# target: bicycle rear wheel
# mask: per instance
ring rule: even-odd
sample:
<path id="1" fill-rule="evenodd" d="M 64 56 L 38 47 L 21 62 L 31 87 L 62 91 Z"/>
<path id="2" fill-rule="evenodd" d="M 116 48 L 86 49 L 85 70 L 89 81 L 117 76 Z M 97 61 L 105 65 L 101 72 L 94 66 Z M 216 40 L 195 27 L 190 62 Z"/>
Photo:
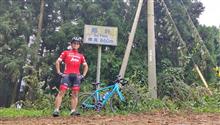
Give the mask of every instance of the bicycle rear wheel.
<path id="1" fill-rule="evenodd" d="M 110 105 L 112 112 L 116 113 L 117 112 L 130 111 L 128 112 L 134 111 L 137 107 L 138 101 L 139 103 L 140 98 L 138 94 L 132 86 L 126 85 L 127 86 L 123 86 L 123 88 L 121 90 L 123 97 L 124 95 L 125 101 L 120 100 L 120 99 L 116 93 L 110 100 Z"/>

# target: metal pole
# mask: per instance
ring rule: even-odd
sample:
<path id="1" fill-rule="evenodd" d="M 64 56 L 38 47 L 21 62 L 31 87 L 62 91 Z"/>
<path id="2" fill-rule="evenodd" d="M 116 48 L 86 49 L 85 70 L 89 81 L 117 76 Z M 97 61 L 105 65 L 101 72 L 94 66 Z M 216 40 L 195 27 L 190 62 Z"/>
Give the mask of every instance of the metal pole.
<path id="1" fill-rule="evenodd" d="M 148 0 L 148 12 L 147 10 L 148 14 L 148 81 L 150 96 L 153 98 L 157 98 L 157 89 L 156 72 L 156 66 L 155 49 L 155 38 L 154 21 L 154 0 Z"/>
<path id="2" fill-rule="evenodd" d="M 131 32 L 129 36 L 129 38 L 126 49 L 125 53 L 121 67 L 119 75 L 123 78 L 124 77 L 127 65 L 129 56 L 130 56 L 131 46 L 132 48 L 133 41 L 137 26 L 141 10 L 142 4 L 143 4 L 143 0 L 140 0 L 138 6 L 135 17 L 134 22 L 132 26 Z"/>
<path id="3" fill-rule="evenodd" d="M 98 53 L 97 64 L 97 68 L 96 81 L 97 83 L 100 82 L 100 76 L 101 62 L 101 54 L 102 46 L 100 45 L 98 45 Z M 99 89 L 99 86 L 98 87 Z"/>

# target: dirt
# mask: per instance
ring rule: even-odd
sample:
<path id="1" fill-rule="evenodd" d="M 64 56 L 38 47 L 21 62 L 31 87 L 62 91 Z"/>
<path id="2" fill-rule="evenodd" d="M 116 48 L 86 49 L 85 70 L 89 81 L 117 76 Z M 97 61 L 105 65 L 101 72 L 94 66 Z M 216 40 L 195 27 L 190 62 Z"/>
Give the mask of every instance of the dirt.
<path id="1" fill-rule="evenodd" d="M 124 115 L 107 116 L 103 116 L 98 114 L 95 114 L 91 116 L 76 116 L 72 117 L 68 116 L 63 116 L 54 118 L 54 117 L 29 117 L 7 118 L 0 118 L 0 125 L 74 125 L 126 125 L 220 125 L 220 114 L 214 113 L 180 113 L 160 112 L 156 112 L 152 113 L 146 112 L 148 113 L 140 113 Z"/>

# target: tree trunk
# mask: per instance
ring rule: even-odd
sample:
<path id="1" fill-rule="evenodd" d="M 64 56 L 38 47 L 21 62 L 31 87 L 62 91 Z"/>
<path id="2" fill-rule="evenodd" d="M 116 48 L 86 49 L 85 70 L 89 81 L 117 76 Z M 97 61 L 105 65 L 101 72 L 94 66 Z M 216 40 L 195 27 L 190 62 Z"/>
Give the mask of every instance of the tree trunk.
<path id="1" fill-rule="evenodd" d="M 42 27 L 43 23 L 44 10 L 45 0 L 41 0 L 40 12 L 38 26 L 38 30 L 36 38 L 36 46 L 35 50 L 36 52 L 34 53 L 38 55 L 36 55 L 38 59 L 37 58 L 37 63 L 39 61 L 39 57 L 38 52 L 40 48 L 41 40 Z"/>

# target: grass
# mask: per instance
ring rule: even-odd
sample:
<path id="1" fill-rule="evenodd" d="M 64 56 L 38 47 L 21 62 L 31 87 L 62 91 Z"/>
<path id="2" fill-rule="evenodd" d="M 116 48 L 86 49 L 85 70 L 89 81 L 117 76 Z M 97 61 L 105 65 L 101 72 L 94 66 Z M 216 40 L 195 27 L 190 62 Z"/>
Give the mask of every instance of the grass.
<path id="1" fill-rule="evenodd" d="M 113 113 L 107 110 L 107 111 L 102 110 L 104 111 L 99 112 L 92 110 L 86 111 L 84 112 L 80 110 L 82 116 L 83 114 L 84 116 L 97 114 L 102 115 L 120 115 L 118 114 L 125 115 L 130 113 L 141 112 L 150 112 L 159 111 L 165 109 L 170 112 L 187 112 L 187 111 L 199 113 L 220 113 L 220 102 L 219 95 L 213 95 L 215 96 L 203 97 L 196 100 L 198 101 L 184 101 L 174 102 L 170 100 L 166 100 L 166 101 L 158 99 L 154 100 L 150 100 L 150 99 L 141 104 L 137 107 L 138 109 L 134 111 L 130 111 L 120 112 L 116 114 Z M 15 117 L 38 117 L 51 116 L 52 112 L 53 109 L 49 108 L 45 108 L 44 110 L 28 109 L 5 108 L 0 108 L 0 117 L 6 117 L 6 118 L 10 117 L 14 118 Z M 68 109 L 62 109 L 61 114 L 61 116 L 68 116 L 70 112 Z"/>
<path id="2" fill-rule="evenodd" d="M 46 116 L 51 115 L 51 111 L 47 110 L 36 110 L 30 109 L 26 110 L 28 109 L 24 109 L 8 108 L 0 108 L 0 117 L 33 117 Z"/>
<path id="3" fill-rule="evenodd" d="M 0 118 L 7 118 L 24 117 L 37 117 L 52 116 L 52 109 L 39 110 L 29 109 L 24 109 L 8 108 L 0 108 Z M 113 113 L 103 111 L 99 112 L 92 110 L 88 110 L 90 111 L 82 112 L 80 110 L 81 114 L 81 115 L 86 116 L 97 114 L 102 115 L 114 115 L 116 114 L 111 114 Z M 69 110 L 64 109 L 62 110 L 60 115 L 63 116 L 69 116 L 70 112 Z"/>

